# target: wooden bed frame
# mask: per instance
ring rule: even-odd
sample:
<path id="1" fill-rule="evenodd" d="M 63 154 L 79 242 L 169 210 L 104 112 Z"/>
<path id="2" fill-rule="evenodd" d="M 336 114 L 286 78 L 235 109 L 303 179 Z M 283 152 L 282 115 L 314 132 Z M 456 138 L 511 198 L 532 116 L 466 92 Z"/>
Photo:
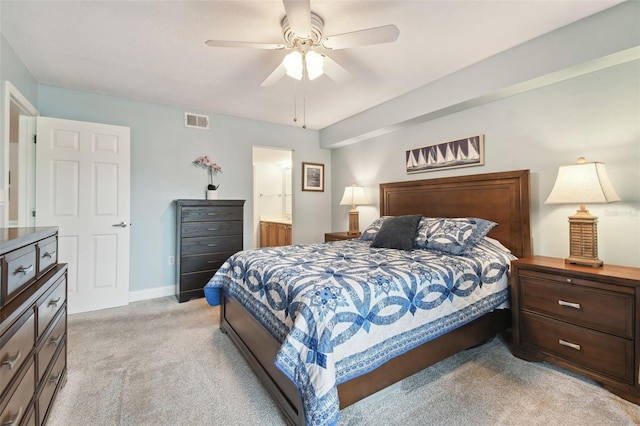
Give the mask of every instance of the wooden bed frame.
<path id="1" fill-rule="evenodd" d="M 380 184 L 380 215 L 421 214 L 432 217 L 479 217 L 499 223 L 488 235 L 499 240 L 518 257 L 532 256 L 529 207 L 529 170 L 516 171 Z M 468 324 L 424 344 L 389 361 L 373 371 L 338 385 L 338 391 L 341 409 L 450 356 L 484 341 L 511 326 L 510 310 L 496 310 Z M 221 309 L 221 330 L 227 333 L 280 406 L 291 424 L 304 425 L 305 419 L 301 401 L 297 388 L 275 365 L 274 361 L 281 344 L 232 297 L 227 297 L 223 291 Z"/>

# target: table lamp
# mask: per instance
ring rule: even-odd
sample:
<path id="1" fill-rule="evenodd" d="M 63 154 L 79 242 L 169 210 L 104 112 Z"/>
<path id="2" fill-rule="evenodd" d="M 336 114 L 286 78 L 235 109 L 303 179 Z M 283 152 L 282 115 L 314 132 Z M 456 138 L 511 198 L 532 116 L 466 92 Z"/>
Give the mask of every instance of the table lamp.
<path id="1" fill-rule="evenodd" d="M 341 202 L 340 200 L 340 205 L 351 205 L 352 207 L 349 213 L 349 227 L 348 236 L 360 236 L 359 225 L 359 213 L 356 206 L 370 203 L 367 198 L 363 187 L 357 186 L 354 184 L 346 187 Z"/>
<path id="2" fill-rule="evenodd" d="M 577 164 L 560 166 L 555 184 L 545 204 L 580 204 L 580 207 L 573 216 L 569 216 L 570 232 L 570 256 L 564 260 L 568 263 L 598 267 L 604 262 L 598 258 L 597 237 L 597 217 L 590 214 L 584 205 L 588 203 L 608 203 L 620 200 L 607 175 L 604 163 L 594 162 L 585 162 L 584 158 L 580 157 Z"/>

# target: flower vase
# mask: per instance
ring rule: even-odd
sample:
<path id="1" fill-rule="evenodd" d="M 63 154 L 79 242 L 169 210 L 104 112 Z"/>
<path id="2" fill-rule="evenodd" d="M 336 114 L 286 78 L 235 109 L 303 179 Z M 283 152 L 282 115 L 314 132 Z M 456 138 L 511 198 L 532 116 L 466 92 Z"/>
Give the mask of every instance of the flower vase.
<path id="1" fill-rule="evenodd" d="M 206 195 L 206 199 L 209 200 L 215 200 L 219 197 L 218 196 L 217 190 L 207 190 Z"/>

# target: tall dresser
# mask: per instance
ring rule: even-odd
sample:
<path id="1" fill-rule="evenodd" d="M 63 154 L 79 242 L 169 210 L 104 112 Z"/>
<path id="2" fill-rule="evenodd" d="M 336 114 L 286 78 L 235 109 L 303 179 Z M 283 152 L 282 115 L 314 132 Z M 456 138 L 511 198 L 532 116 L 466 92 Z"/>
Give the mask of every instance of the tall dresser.
<path id="1" fill-rule="evenodd" d="M 56 227 L 32 228 L 0 228 L 0 275 L 1 279 L 0 322 L 0 425 L 41 425 L 45 423 L 57 393 L 66 381 L 67 363 L 67 311 L 66 307 L 67 291 L 67 265 L 57 263 L 58 236 Z"/>
<path id="2" fill-rule="evenodd" d="M 226 260 L 233 254 L 243 249 L 243 207 L 246 200 L 176 200 L 177 235 L 176 240 L 176 298 L 181 302 L 204 296 L 203 287 Z"/>

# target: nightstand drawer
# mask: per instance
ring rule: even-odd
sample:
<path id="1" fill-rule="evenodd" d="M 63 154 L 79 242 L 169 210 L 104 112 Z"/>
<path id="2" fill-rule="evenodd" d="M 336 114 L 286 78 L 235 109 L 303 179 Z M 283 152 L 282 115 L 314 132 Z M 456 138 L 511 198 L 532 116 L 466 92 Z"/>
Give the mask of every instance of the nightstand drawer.
<path id="1" fill-rule="evenodd" d="M 524 341 L 542 351 L 598 373 L 632 384 L 633 380 L 633 341 L 618 337 L 574 326 L 537 315 L 523 312 L 521 318 L 521 325 Z"/>
<path id="2" fill-rule="evenodd" d="M 560 281 L 558 276 L 554 275 L 528 271 L 520 275 L 520 294 L 521 308 L 601 331 L 615 334 L 624 337 L 633 338 L 634 299 L 633 295 L 575 285 Z"/>

